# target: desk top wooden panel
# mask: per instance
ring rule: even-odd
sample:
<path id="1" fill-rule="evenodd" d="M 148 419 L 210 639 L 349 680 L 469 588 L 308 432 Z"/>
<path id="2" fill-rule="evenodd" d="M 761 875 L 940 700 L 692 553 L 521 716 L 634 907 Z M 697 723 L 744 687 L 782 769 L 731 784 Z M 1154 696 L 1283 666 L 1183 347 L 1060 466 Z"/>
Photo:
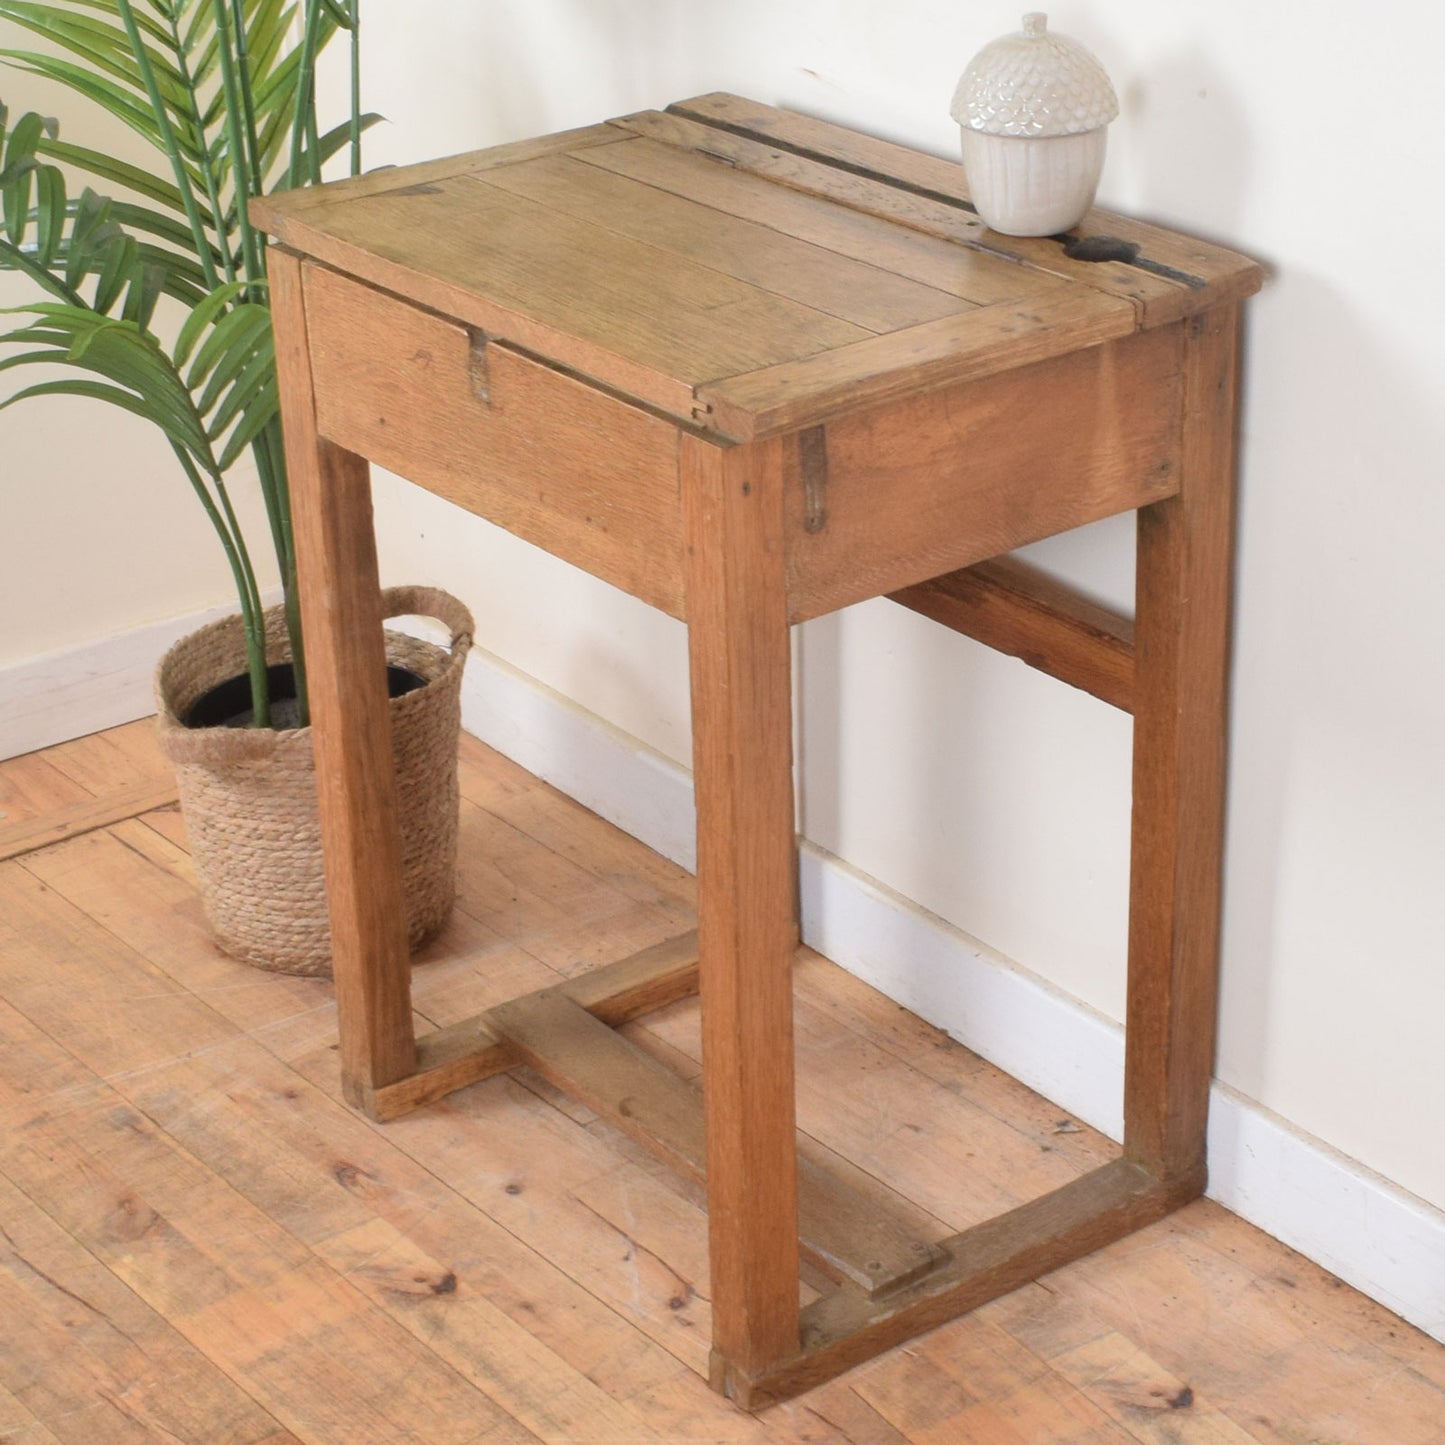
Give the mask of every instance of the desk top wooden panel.
<path id="1" fill-rule="evenodd" d="M 741 441 L 794 430 L 895 398 L 1059 356 L 1155 327 L 1258 289 L 1259 268 L 1241 256 L 1106 213 L 1093 212 L 1073 238 L 1010 239 L 988 231 L 971 211 L 960 166 L 817 121 L 729 96 L 713 95 L 594 127 L 266 199 L 255 204 L 257 222 L 293 248 L 689 425 Z M 1065 243 L 1102 235 L 1128 260 L 1083 261 Z"/>

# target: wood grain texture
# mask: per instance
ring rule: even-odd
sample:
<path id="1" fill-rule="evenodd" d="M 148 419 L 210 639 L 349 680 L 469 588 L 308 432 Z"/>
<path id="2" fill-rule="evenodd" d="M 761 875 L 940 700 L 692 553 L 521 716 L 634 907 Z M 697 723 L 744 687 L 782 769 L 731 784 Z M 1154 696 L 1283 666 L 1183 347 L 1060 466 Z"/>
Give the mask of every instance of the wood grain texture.
<path id="1" fill-rule="evenodd" d="M 869 333 L 862 327 L 698 262 L 672 245 L 641 240 L 598 223 L 542 205 L 493 183 L 494 172 L 457 181 L 457 196 L 447 198 L 448 220 L 455 205 L 468 212 L 474 200 L 484 208 L 486 224 L 479 235 L 469 236 L 464 259 L 448 257 L 448 266 L 472 289 L 482 289 L 533 314 L 543 315 L 559 328 L 689 383 L 743 369 L 749 357 L 789 358 L 858 339 Z"/>
<path id="2" fill-rule="evenodd" d="M 780 184 L 735 164 L 720 164 L 711 153 L 679 146 L 618 129 L 616 143 L 594 147 L 574 157 L 578 164 L 626 176 L 731 217 L 741 218 L 981 305 L 1017 299 L 1067 285 L 1066 279 L 922 231 L 893 224 L 889 219 L 833 202 L 823 195 Z"/>
<path id="3" fill-rule="evenodd" d="M 700 1093 L 693 1085 L 562 995 L 549 993 L 500 1005 L 489 1013 L 489 1022 L 523 1061 L 571 1098 L 587 1106 L 677 1171 L 698 1180 L 707 1172 Z"/>
<path id="4" fill-rule="evenodd" d="M 593 378 L 673 414 L 689 414 L 691 389 L 697 382 L 811 354 L 871 334 L 861 327 L 764 291 L 676 254 L 514 195 L 475 174 L 366 196 L 295 223 L 288 232 L 313 257 Z"/>
<path id="5" fill-rule="evenodd" d="M 1076 287 L 1027 299 L 979 308 L 697 388 L 699 420 L 731 436 L 747 439 L 797 430 L 826 420 L 1077 351 L 1134 333 L 1134 313 L 1127 303 Z"/>
<path id="6" fill-rule="evenodd" d="M 1183 1193 L 1160 1183 L 1140 1167 L 1120 1159 L 1036 1201 L 943 1242 L 951 1261 L 883 1300 L 871 1301 L 857 1292 L 839 1288 L 802 1312 L 802 1353 L 774 1371 L 748 1378 L 735 1371 L 729 1377 L 732 1399 L 753 1410 L 806 1390 L 888 1347 L 915 1336 L 1166 1215 L 1184 1201 Z"/>
<path id="7" fill-rule="evenodd" d="M 700 154 L 769 180 L 972 249 L 1132 302 L 1141 324 L 1163 324 L 1184 314 L 1202 294 L 1172 279 L 1118 263 L 1092 263 L 1068 259 L 1060 245 L 1045 238 L 1011 238 L 989 230 L 973 212 L 953 198 L 899 183 L 890 175 L 878 176 L 787 148 L 676 113 L 650 111 L 618 119 L 617 125 L 653 140 Z"/>
<path id="8" fill-rule="evenodd" d="M 477 1389 L 441 1360 L 414 1357 L 407 1372 L 392 1373 L 407 1333 L 311 1252 L 304 1241 L 238 1186 L 255 1178 L 225 1179 L 151 1116 L 168 1100 L 170 1112 L 203 1124 L 227 1089 L 239 1090 L 246 1068 L 220 1065 L 228 1052 L 244 1045 L 239 1031 L 206 1003 L 13 863 L 0 865 L 0 989 L 25 1009 L 0 1008 L 0 1098 L 25 1085 L 17 1069 L 40 1066 L 48 1094 L 8 1113 L 0 1139 L 0 1172 L 244 1393 L 208 1425 L 202 1410 L 178 1431 L 172 1422 L 195 1403 L 157 1391 L 157 1410 L 137 1390 L 138 1439 L 168 1438 L 163 1422 L 182 1440 L 227 1439 L 224 1422 L 237 1415 L 244 1441 L 245 1414 L 234 1410 L 248 1395 L 285 1428 L 381 1444 L 414 1432 L 441 1439 L 461 1411 L 479 1429 L 503 1418 Z M 65 988 L 55 988 L 54 957 L 69 954 Z M 201 1086 L 195 1072 L 219 1066 L 224 1083 Z M 66 1015 L 71 1021 L 63 1050 L 49 1038 Z M 198 1394 L 208 1372 L 192 1371 Z"/>
<path id="9" fill-rule="evenodd" d="M 401 860 L 386 683 L 382 615 L 367 463 L 316 434 L 301 265 L 288 251 L 271 248 L 270 278 L 304 633 L 306 638 L 317 780 L 331 929 L 343 1076 L 354 1091 L 389 1084 L 414 1071 L 415 1051 L 410 1004 L 410 966 L 400 882 Z"/>
<path id="10" fill-rule="evenodd" d="M 239 1029 L 293 1026 L 313 1042 L 335 1043 L 335 1018 L 329 1004 L 330 990 L 312 981 L 276 974 L 266 988 L 228 988 L 235 978 L 232 962 L 213 945 L 203 911 L 179 813 L 168 810 L 135 818 L 16 860 L 49 889 L 83 909 L 87 916 L 195 996 L 210 999 L 213 1010 Z M 324 998 L 329 1006 L 318 1014 L 318 1002 Z M 195 1018 L 187 1026 L 200 1033 Z"/>
<path id="11" fill-rule="evenodd" d="M 93 796 L 100 796 L 114 788 L 119 777 L 135 782 L 164 782 L 174 771 L 160 750 L 153 718 L 144 717 L 125 725 L 69 740 L 45 751 L 41 760 L 76 783 Z"/>
<path id="12" fill-rule="evenodd" d="M 955 295 L 870 264 L 604 168 L 586 165 L 565 154 L 488 171 L 487 184 L 680 256 L 776 295 L 875 332 L 885 332 L 969 310 L 970 303 Z"/>
<path id="13" fill-rule="evenodd" d="M 389 1121 L 442 1098 L 456 1090 L 517 1066 L 521 1057 L 499 1032 L 492 1008 L 424 1034 L 417 1041 L 416 1072 L 389 1085 L 364 1091 L 357 1103 L 376 1121 Z M 697 937 L 690 932 L 612 963 L 595 968 L 562 985 L 553 985 L 509 1001 L 516 1006 L 559 998 L 614 1026 L 697 992 Z"/>
<path id="14" fill-rule="evenodd" d="M 1021 369 L 936 391 L 887 407 L 843 417 L 826 425 L 826 526 L 808 531 L 808 505 L 795 443 L 788 442 L 787 521 L 789 617 L 796 622 L 965 567 L 1051 534 L 1170 495 L 1177 485 L 1181 381 L 1179 328 L 1166 328 Z"/>
<path id="15" fill-rule="evenodd" d="M 311 263 L 304 277 L 318 428 L 327 437 L 673 615 L 682 617 L 681 520 L 677 470 L 677 429 L 668 422 L 448 321 Z"/>
<path id="16" fill-rule="evenodd" d="M 18 1445 L 58 1439 L 8 1393 L 7 1383 L 19 1391 L 69 1439 L 76 1439 L 78 1427 L 92 1440 L 262 1440 L 278 1428 L 276 1420 L 175 1328 L 9 1179 L 0 1174 L 0 1317 L 8 1321 L 0 1345 L 0 1438 Z"/>
<path id="17" fill-rule="evenodd" d="M 1157 1445 L 1172 1445 L 1178 1436 L 1174 1414 L 1185 1407 L 1190 1411 L 1191 1434 L 1209 1445 L 1245 1445 L 1254 1438 L 1205 1398 L 1201 1398 L 1181 1377 L 1172 1374 L 1121 1334 L 1112 1331 L 1058 1355 L 1052 1363 L 1059 1374 L 1071 1382 L 1084 1383 L 1110 1416 L 1131 1430 L 1132 1437 Z"/>
<path id="18" fill-rule="evenodd" d="M 487 1015 L 491 1026 L 514 1047 L 521 1059 L 572 1098 L 581 1101 L 675 1169 L 699 1183 L 706 1179 L 707 1168 L 702 1091 L 558 991 L 499 1006 Z M 807 1158 L 799 1160 L 799 1244 L 805 1258 L 833 1278 L 847 1280 L 871 1296 L 892 1289 L 938 1265 L 942 1252 Z"/>
<path id="19" fill-rule="evenodd" d="M 464 174 L 472 175 L 536 158 L 615 142 L 619 133 L 607 122 L 399 167 L 382 167 L 358 176 L 253 198 L 250 208 L 252 223 L 291 246 L 295 241 L 287 234 L 294 221 L 337 204 L 403 189 L 427 186 Z"/>
<path id="20" fill-rule="evenodd" d="M 46 754 L 37 752 L 20 755 L 0 761 L 0 816 L 6 829 L 18 830 L 49 814 L 74 806 L 86 806 L 94 800 L 96 793 L 55 765 Z M 152 780 L 145 778 L 138 781 L 146 784 Z"/>
<path id="21" fill-rule="evenodd" d="M 280 232 L 295 249 L 346 274 L 412 302 L 589 377 L 600 378 L 618 391 L 682 418 L 691 418 L 692 385 L 643 362 L 619 355 L 589 337 L 578 335 L 498 299 L 477 283 L 466 239 L 496 221 L 508 198 L 504 193 L 454 179 L 450 182 L 403 185 L 318 214 L 314 223 L 305 216 L 283 218 Z M 441 237 L 423 256 L 414 255 L 410 243 L 419 233 Z M 353 214 L 353 204 L 367 207 L 362 217 Z"/>
<path id="22" fill-rule="evenodd" d="M 1092 602 L 1036 568 L 1012 558 L 1001 558 L 948 574 L 891 594 L 890 599 L 1128 712 L 1132 710 L 1134 668 L 1133 621 Z"/>
<path id="23" fill-rule="evenodd" d="M 721 92 L 674 103 L 669 111 L 781 144 L 802 153 L 896 180 L 908 186 L 966 203 L 970 200 L 964 169 L 954 159 L 938 157 L 807 116 Z M 1096 207 L 1069 234 L 1080 238 L 1115 237 L 1140 246 L 1141 260 L 1120 270 L 1154 268 L 1148 273 L 1175 282 L 1178 294 L 1172 304 L 1162 295 L 1145 307 L 1146 325 L 1161 324 L 1185 314 L 1244 298 L 1258 290 L 1263 276 L 1259 264 L 1231 250 Z M 1012 238 L 988 231 L 989 244 L 1023 242 L 1016 253 L 1033 260 L 1047 244 L 1059 248 L 1054 238 Z M 1114 266 L 1120 263 L 1068 262 L 1067 256 L 1054 258 L 1076 266 Z M 1071 273 L 1087 281 L 1087 271 Z"/>
<path id="24" fill-rule="evenodd" d="M 170 812 L 70 839 L 0 866 L 4 879 L 43 883 L 4 892 L 0 936 L 0 1319 L 26 1321 L 0 1343 L 0 1427 L 25 1440 L 172 1439 L 206 1445 L 322 1437 L 390 1444 L 408 1434 L 507 1445 L 587 1439 L 936 1445 L 943 1441 L 1370 1440 L 1437 1445 L 1445 1403 L 1445 1348 L 1208 1200 L 1006 1295 L 791 1401 L 749 1418 L 707 1390 L 706 1224 L 694 1196 L 630 1142 L 532 1076 L 494 1080 L 393 1127 L 376 1126 L 340 1103 L 328 984 L 249 970 L 211 949 Z M 804 950 L 795 968 L 800 1109 L 819 1130 L 846 1115 L 858 1158 L 913 1201 L 937 1200 L 947 1138 L 975 1156 L 951 1171 L 957 1199 L 1002 1197 L 1045 1166 L 1066 1178 L 1111 1155 L 1094 1131 L 1055 1133 L 1059 1111 L 834 965 Z M 505 855 L 516 888 L 538 896 L 574 867 L 591 879 L 567 904 L 614 956 L 663 896 L 685 902 L 690 878 L 505 760 L 464 739 L 461 784 L 477 825 L 524 830 L 537 851 Z M 573 942 L 560 954 L 551 919 L 494 906 L 495 893 L 467 874 L 455 927 L 429 948 L 415 975 L 419 1012 L 527 978 L 548 976 L 534 952 L 575 966 Z M 627 1027 L 641 1047 L 694 1043 L 697 1003 L 686 1000 Z M 67 755 L 115 788 L 146 781 L 148 764 L 128 748 L 95 745 Z M 863 1141 L 917 1140 L 911 1125 L 927 1125 L 927 1145 L 870 1155 Z"/>
<path id="25" fill-rule="evenodd" d="M 177 803 L 177 791 L 174 782 L 146 782 L 118 789 L 98 797 L 52 810 L 36 818 L 0 828 L 0 860 L 12 858 L 156 809 Z"/>
<path id="26" fill-rule="evenodd" d="M 687 436 L 682 451 L 695 788 L 698 813 L 698 916 L 707 1131 L 709 1228 L 715 1356 L 725 1368 L 755 1373 L 795 1353 L 798 1337 L 798 1239 L 791 966 L 797 935 L 791 741 L 791 667 L 784 571 L 784 461 L 781 441 L 722 449 Z"/>
<path id="27" fill-rule="evenodd" d="M 1190 1179 L 1203 1191 L 1209 1086 L 1214 1062 L 1222 855 L 1234 480 L 1234 422 L 1238 337 L 1237 307 L 1223 307 L 1190 323 L 1186 344 L 1182 463 L 1179 495 L 1141 510 L 1138 521 L 1135 714 L 1125 1097 L 1125 1155 L 1165 1179 Z"/>
<path id="28" fill-rule="evenodd" d="M 993 1442 L 1070 1442 L 1079 1445 L 1138 1445 L 1135 1437 L 1113 1423 L 1091 1398 L 1040 1370 L 1038 1360 L 1005 1332 L 974 1318 L 960 1337 L 941 1341 L 934 1335 L 923 1336 L 880 1368 L 862 1372 L 856 1388 L 870 1405 L 917 1439 L 966 1441 L 989 1445 Z"/>

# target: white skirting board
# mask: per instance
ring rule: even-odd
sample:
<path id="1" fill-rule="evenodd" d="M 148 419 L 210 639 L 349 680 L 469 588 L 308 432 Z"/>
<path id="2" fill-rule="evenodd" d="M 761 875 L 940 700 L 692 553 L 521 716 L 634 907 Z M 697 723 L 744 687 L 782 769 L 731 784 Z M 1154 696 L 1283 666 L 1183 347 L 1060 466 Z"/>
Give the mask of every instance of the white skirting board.
<path id="1" fill-rule="evenodd" d="M 805 941 L 1075 1116 L 1117 1139 L 1121 1128 L 1123 1029 L 828 853 L 805 844 L 801 855 L 803 930 Z M 1445 1216 L 1234 1091 L 1215 1083 L 1210 1118 L 1210 1196 L 1437 1338 L 1445 1341 Z M 474 648 L 463 685 L 463 725 L 468 731 L 671 859 L 692 869 L 695 844 L 691 778 L 686 770 L 495 657 Z M 148 715 L 153 709 L 149 683 L 156 662 L 169 643 L 218 614 L 206 612 L 0 670 L 0 759 Z"/>
<path id="2" fill-rule="evenodd" d="M 155 713 L 151 682 L 157 663 L 172 644 L 187 633 L 235 609 L 218 606 L 207 611 L 144 626 L 77 647 L 48 654 L 0 670 L 0 759 L 11 758 Z"/>
<path id="3" fill-rule="evenodd" d="M 145 625 L 86 644 L 33 658 L 9 667 L 0 666 L 0 761 L 151 715 L 156 711 L 151 684 L 157 664 L 170 646 L 185 635 L 236 610 L 234 605 L 219 605 L 202 611 Z M 272 589 L 261 595 L 264 606 L 281 600 L 279 590 Z"/>

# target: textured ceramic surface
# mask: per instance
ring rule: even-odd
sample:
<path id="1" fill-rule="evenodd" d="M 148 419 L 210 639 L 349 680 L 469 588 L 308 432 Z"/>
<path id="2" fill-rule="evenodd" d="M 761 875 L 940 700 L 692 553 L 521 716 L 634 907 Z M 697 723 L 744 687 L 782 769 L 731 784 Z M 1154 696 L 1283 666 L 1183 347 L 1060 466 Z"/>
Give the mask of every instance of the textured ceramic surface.
<path id="1" fill-rule="evenodd" d="M 1023 29 L 989 43 L 974 58 L 962 75 L 955 93 L 951 113 L 959 125 L 988 134 L 1024 137 L 1043 137 L 1079 134 L 1105 126 L 1118 115 L 1118 102 L 1110 80 L 1098 60 L 1080 42 L 1047 30 L 1047 15 L 1035 12 L 1023 16 Z"/>
<path id="2" fill-rule="evenodd" d="M 1023 30 L 991 42 L 974 57 L 958 82 L 951 113 L 961 128 L 963 159 L 973 199 L 984 222 L 1001 233 L 1021 236 L 1056 234 L 1077 225 L 1092 204 L 1105 156 L 1106 127 L 1118 114 L 1117 97 L 1098 59 L 1074 39 L 1047 31 L 1047 16 L 1035 12 L 1023 16 Z"/>
<path id="3" fill-rule="evenodd" d="M 1020 236 L 1053 235 L 1076 226 L 1092 205 L 1105 153 L 1107 131 L 1102 128 L 1076 135 L 1032 139 L 987 134 L 965 128 L 961 131 L 963 160 L 972 198 L 981 218 L 996 232 Z"/>

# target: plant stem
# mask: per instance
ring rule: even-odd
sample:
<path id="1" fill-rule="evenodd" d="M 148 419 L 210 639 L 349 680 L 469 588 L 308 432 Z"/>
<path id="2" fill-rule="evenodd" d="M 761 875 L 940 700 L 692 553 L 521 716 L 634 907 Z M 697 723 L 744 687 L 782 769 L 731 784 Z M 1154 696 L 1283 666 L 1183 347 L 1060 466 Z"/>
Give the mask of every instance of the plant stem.
<path id="1" fill-rule="evenodd" d="M 242 608 L 244 618 L 249 613 L 250 621 L 246 628 L 248 663 L 253 709 L 252 727 L 264 728 L 271 727 L 271 713 L 265 651 L 265 629 L 264 610 L 252 562 L 223 478 L 219 473 L 214 473 L 212 479 L 226 519 L 235 539 L 236 550 L 243 566 L 244 580 L 250 589 Z"/>
<path id="2" fill-rule="evenodd" d="M 169 16 L 175 59 L 190 102 L 191 116 L 196 130 L 201 160 L 200 168 L 216 228 L 217 240 L 228 284 L 236 280 L 235 264 L 228 238 L 225 234 L 218 182 L 212 165 L 209 145 L 204 126 L 204 111 L 189 67 L 176 13 L 172 11 Z"/>
<path id="3" fill-rule="evenodd" d="M 265 278 L 258 244 L 248 215 L 249 174 L 242 132 L 244 109 L 236 71 L 236 61 L 225 0 L 211 0 L 217 31 L 218 52 L 226 105 L 227 146 L 232 173 L 233 196 L 241 240 L 241 246 L 247 282 L 254 284 Z"/>
<path id="4" fill-rule="evenodd" d="M 289 549 L 288 545 L 289 519 L 284 517 L 284 487 L 278 484 L 278 473 L 284 466 L 284 461 L 279 464 L 270 436 L 274 422 L 252 442 L 252 454 L 256 463 L 259 483 L 265 505 L 274 548 L 280 570 L 284 574 L 287 568 Z"/>
<path id="5" fill-rule="evenodd" d="M 243 126 L 247 147 L 247 166 L 249 175 L 248 196 L 257 196 L 263 193 L 264 185 L 256 122 L 249 47 L 249 34 L 244 11 L 244 0 L 231 0 L 236 42 L 236 60 L 243 110 Z"/>
<path id="6" fill-rule="evenodd" d="M 322 15 L 321 0 L 305 0 L 302 38 L 298 70 L 296 105 L 293 124 L 289 178 L 291 186 L 295 187 L 319 178 L 319 164 L 313 151 L 311 157 L 311 167 L 318 175 L 303 174 L 301 165 L 306 142 L 314 126 L 314 73 Z"/>
<path id="7" fill-rule="evenodd" d="M 361 169 L 361 94 L 359 12 L 359 0 L 349 0 L 349 11 L 351 27 L 350 59 L 351 63 L 350 170 L 352 176 L 360 175 Z"/>
<path id="8" fill-rule="evenodd" d="M 208 289 L 213 290 L 222 282 L 216 272 L 205 227 L 200 215 L 195 195 L 167 109 L 139 32 L 131 0 L 116 0 L 117 5 L 148 95 L 166 155 L 171 165 L 193 236 L 198 260 L 205 275 Z M 222 221 L 218 215 L 216 222 L 219 229 Z"/>
<path id="9" fill-rule="evenodd" d="M 309 722 L 306 657 L 296 584 L 296 561 L 290 507 L 289 482 L 280 418 L 271 421 L 253 448 L 268 496 L 268 509 L 274 500 L 276 520 L 272 527 L 282 584 L 288 635 L 291 645 L 299 723 L 305 727 Z"/>
<path id="10" fill-rule="evenodd" d="M 284 579 L 284 613 L 292 650 L 293 677 L 297 710 L 297 726 L 304 727 L 310 726 L 308 679 L 294 561 L 292 558 L 290 574 Z"/>
<path id="11" fill-rule="evenodd" d="M 260 614 L 259 593 L 239 529 L 233 534 L 189 454 L 182 446 L 172 441 L 172 447 L 219 538 L 232 572 L 240 605 L 246 649 L 254 719 L 257 726 L 270 726 L 269 700 L 266 682 L 264 623 Z M 234 526 L 234 517 L 226 498 L 226 509 Z"/>

